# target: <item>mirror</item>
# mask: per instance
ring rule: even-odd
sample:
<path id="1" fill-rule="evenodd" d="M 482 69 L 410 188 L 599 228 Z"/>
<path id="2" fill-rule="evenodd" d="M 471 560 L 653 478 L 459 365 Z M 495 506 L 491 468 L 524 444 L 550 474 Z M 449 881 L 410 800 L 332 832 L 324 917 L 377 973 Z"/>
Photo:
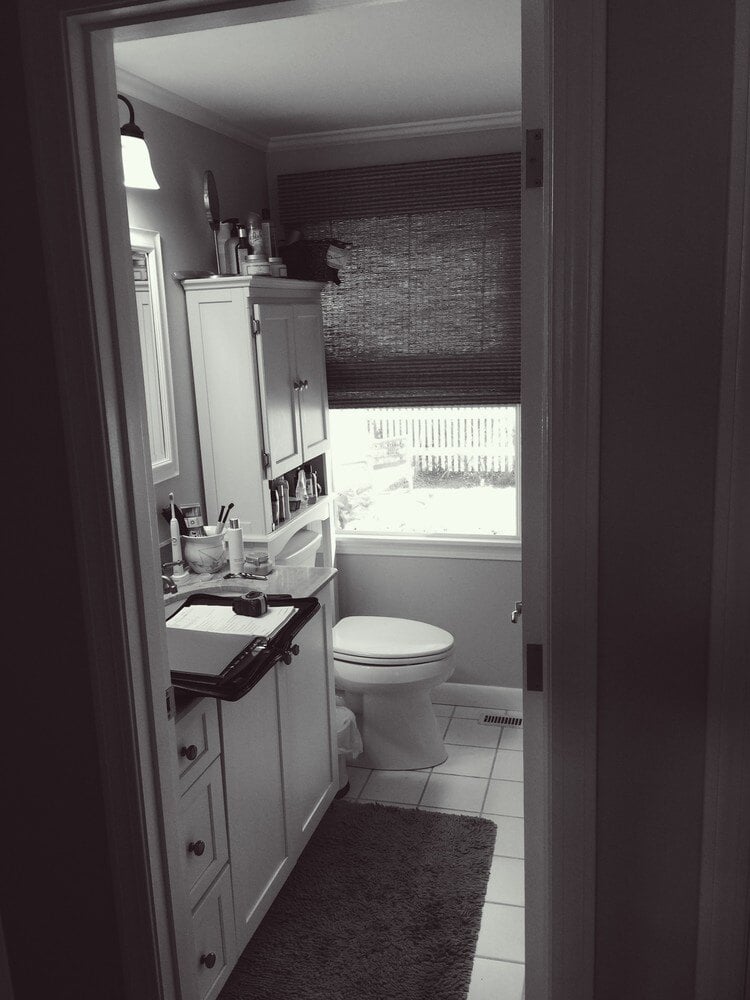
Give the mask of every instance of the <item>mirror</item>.
<path id="1" fill-rule="evenodd" d="M 220 210 L 217 190 L 214 177 L 211 170 L 206 170 L 204 174 L 204 206 L 207 218 L 214 237 L 215 250 L 217 265 L 217 274 L 221 274 L 222 272 L 218 239 L 218 235 L 220 226 Z"/>
<path id="2" fill-rule="evenodd" d="M 173 388 L 160 238 L 157 232 L 131 229 L 130 235 L 146 402 L 147 419 L 150 443 L 154 484 L 160 483 L 177 475 L 179 471 L 178 463 Z"/>

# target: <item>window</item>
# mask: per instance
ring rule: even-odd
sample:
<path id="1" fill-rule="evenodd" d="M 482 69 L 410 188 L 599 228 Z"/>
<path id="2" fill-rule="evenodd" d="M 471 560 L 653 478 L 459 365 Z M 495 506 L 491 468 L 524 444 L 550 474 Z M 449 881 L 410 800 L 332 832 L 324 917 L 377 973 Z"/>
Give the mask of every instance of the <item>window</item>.
<path id="1" fill-rule="evenodd" d="M 494 536 L 515 539 L 519 533 L 517 476 L 518 406 L 453 406 L 441 407 L 331 409 L 332 459 L 338 530 L 345 533 L 439 536 Z"/>

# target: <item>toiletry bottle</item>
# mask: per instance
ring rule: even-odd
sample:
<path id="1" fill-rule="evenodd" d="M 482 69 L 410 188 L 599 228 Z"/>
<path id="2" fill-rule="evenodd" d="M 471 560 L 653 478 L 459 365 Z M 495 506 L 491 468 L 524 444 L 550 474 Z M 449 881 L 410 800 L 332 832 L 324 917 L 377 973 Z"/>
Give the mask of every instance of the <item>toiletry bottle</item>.
<path id="1" fill-rule="evenodd" d="M 288 510 L 282 484 L 283 480 L 278 480 L 276 483 L 276 490 L 278 498 L 279 514 L 278 513 L 279 522 L 284 522 L 287 518 L 287 512 Z"/>
<path id="2" fill-rule="evenodd" d="M 307 498 L 306 482 L 304 469 L 300 468 L 298 473 L 295 497 L 301 504 L 304 504 Z"/>
<path id="3" fill-rule="evenodd" d="M 284 501 L 284 508 L 287 519 L 291 514 L 290 500 L 290 493 L 289 484 L 285 476 L 280 479 L 280 486 Z"/>
<path id="4" fill-rule="evenodd" d="M 236 251 L 236 247 L 239 241 L 238 220 L 234 218 L 226 220 L 231 226 L 231 233 L 230 237 L 225 244 L 225 258 L 227 266 L 227 273 L 234 275 L 238 274 L 237 266 Z"/>
<path id="5" fill-rule="evenodd" d="M 235 247 L 235 252 L 236 274 L 243 274 L 243 265 L 251 251 L 251 247 L 249 242 L 246 228 L 241 223 L 238 227 L 238 241 Z"/>
<path id="6" fill-rule="evenodd" d="M 262 221 L 261 225 L 263 244 L 263 252 L 267 258 L 275 257 L 277 252 L 276 245 L 275 229 L 270 217 L 270 212 L 267 207 L 262 210 Z"/>
<path id="7" fill-rule="evenodd" d="M 229 569 L 232 574 L 238 574 L 242 572 L 244 567 L 244 551 L 243 536 L 239 518 L 233 517 L 229 519 L 229 528 L 226 533 L 229 561 Z"/>
<path id="8" fill-rule="evenodd" d="M 262 223 L 261 217 L 254 212 L 249 214 L 247 227 L 248 231 L 248 238 L 252 248 L 251 252 L 253 255 L 264 258 Z"/>
<path id="9" fill-rule="evenodd" d="M 271 505 L 273 526 L 276 527 L 279 522 L 279 503 L 277 490 L 272 487 L 271 490 Z"/>
<path id="10" fill-rule="evenodd" d="M 227 261 L 226 254 L 226 245 L 231 236 L 232 226 L 230 220 L 223 220 L 220 225 L 217 238 L 220 251 L 219 256 L 220 260 L 221 274 L 226 275 L 231 273 L 231 269 Z"/>

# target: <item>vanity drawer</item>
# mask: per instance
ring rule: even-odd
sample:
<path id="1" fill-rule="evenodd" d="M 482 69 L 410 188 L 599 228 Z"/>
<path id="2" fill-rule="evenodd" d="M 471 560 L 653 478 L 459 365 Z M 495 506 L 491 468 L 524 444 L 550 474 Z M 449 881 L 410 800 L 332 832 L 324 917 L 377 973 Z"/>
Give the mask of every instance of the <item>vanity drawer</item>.
<path id="1" fill-rule="evenodd" d="M 191 910 L 195 907 L 228 860 L 228 849 L 221 762 L 218 757 L 184 794 L 180 801 L 179 831 L 181 836 L 184 862 L 183 869 Z"/>
<path id="2" fill-rule="evenodd" d="M 234 962 L 234 949 L 235 931 L 230 873 L 228 865 L 211 890 L 193 913 L 194 951 L 193 967 L 199 1000 L 213 1000 L 226 978 Z"/>
<path id="3" fill-rule="evenodd" d="M 197 701 L 175 720 L 175 730 L 179 780 L 181 792 L 188 788 L 192 783 L 220 753 L 220 743 L 217 705 L 215 699 L 204 698 Z"/>

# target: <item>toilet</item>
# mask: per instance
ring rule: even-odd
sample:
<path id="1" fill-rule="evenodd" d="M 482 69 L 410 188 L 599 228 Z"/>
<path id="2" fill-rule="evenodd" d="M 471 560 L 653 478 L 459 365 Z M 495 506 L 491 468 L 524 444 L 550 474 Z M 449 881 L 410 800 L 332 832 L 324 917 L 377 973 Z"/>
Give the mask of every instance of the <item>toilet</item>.
<path id="1" fill-rule="evenodd" d="M 403 770 L 425 768 L 443 763 L 447 758 L 447 752 L 439 732 L 430 696 L 432 690 L 450 676 L 453 670 L 452 655 L 454 640 L 449 632 L 426 623 L 407 619 L 376 616 L 354 616 L 341 619 L 333 628 L 334 670 L 336 688 L 343 692 L 346 705 L 356 713 L 365 752 L 356 760 L 359 766 L 388 770 Z"/>
<path id="2" fill-rule="evenodd" d="M 357 758 L 357 766 L 387 770 L 405 770 L 432 767 L 447 760 L 447 752 L 439 732 L 430 696 L 433 689 L 452 674 L 453 636 L 445 630 L 423 622 L 400 618 L 375 616 L 352 616 L 341 619 L 333 628 L 333 646 L 335 687 L 342 695 L 347 708 L 354 712 L 364 748 Z M 277 565 L 314 566 L 322 538 L 319 532 L 308 528 L 299 530 L 276 557 Z"/>

